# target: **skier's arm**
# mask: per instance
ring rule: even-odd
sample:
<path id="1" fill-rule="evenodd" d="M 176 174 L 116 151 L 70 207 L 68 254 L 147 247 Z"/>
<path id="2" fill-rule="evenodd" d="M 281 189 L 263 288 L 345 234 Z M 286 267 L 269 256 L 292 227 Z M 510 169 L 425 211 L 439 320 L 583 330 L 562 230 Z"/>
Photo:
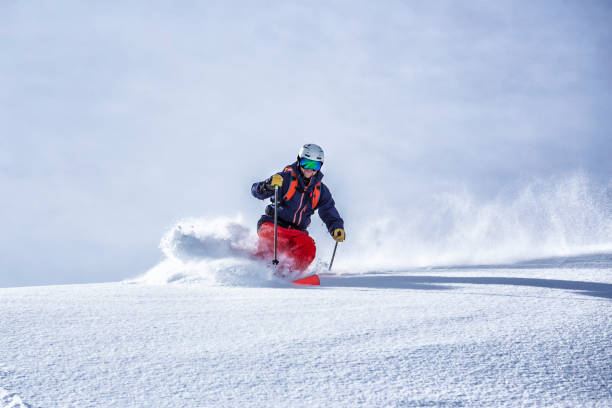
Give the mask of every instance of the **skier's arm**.
<path id="1" fill-rule="evenodd" d="M 321 185 L 321 194 L 319 203 L 317 207 L 318 211 L 320 217 L 326 225 L 329 232 L 333 237 L 333 231 L 339 228 L 344 229 L 344 223 L 337 210 L 335 207 L 335 203 L 329 190 L 325 185 Z"/>
<path id="2" fill-rule="evenodd" d="M 274 195 L 274 194 L 273 190 L 269 189 L 268 186 L 268 181 L 266 180 L 261 182 L 257 182 L 252 185 L 251 192 L 253 196 L 261 200 L 263 200 L 269 198 Z"/>
<path id="3" fill-rule="evenodd" d="M 274 185 L 279 185 L 279 191 L 281 194 L 285 194 L 287 182 L 284 173 L 279 173 L 274 175 L 266 180 L 259 182 L 253 184 L 251 190 L 253 196 L 259 199 L 263 200 L 272 197 L 274 194 Z"/>

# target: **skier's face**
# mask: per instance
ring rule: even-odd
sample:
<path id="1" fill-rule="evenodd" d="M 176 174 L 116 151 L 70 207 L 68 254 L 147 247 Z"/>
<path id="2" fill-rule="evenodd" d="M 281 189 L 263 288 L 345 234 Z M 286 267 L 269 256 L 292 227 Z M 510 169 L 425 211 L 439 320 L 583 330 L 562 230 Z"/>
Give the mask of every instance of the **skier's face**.
<path id="1" fill-rule="evenodd" d="M 301 167 L 300 168 L 303 175 L 306 179 L 310 179 L 316 172 L 315 170 L 309 169 L 305 169 Z"/>

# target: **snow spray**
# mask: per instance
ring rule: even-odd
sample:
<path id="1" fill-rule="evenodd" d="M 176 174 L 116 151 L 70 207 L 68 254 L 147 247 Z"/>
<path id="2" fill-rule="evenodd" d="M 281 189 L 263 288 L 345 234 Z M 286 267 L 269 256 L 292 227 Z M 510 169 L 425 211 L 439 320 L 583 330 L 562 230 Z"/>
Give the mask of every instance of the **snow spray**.
<path id="1" fill-rule="evenodd" d="M 504 264 L 532 259 L 603 253 L 612 253 L 612 183 L 602 185 L 591 181 L 582 172 L 567 177 L 533 181 L 516 190 L 498 196 L 487 202 L 480 202 L 466 192 L 440 194 L 430 199 L 426 207 L 414 208 L 392 208 L 375 215 L 362 217 L 373 221 L 362 223 L 362 227 L 347 225 L 352 231 L 352 240 L 346 244 L 346 253 L 341 268 L 348 272 L 375 271 L 414 267 Z"/>
<path id="2" fill-rule="evenodd" d="M 272 270 L 260 261 L 252 256 L 255 250 L 257 238 L 250 228 L 245 226 L 240 216 L 232 219 L 226 217 L 208 218 L 191 218 L 180 221 L 163 236 L 159 246 L 166 258 L 142 276 L 127 282 L 132 283 L 165 284 L 173 283 L 184 284 L 238 286 L 269 286 L 272 280 Z"/>

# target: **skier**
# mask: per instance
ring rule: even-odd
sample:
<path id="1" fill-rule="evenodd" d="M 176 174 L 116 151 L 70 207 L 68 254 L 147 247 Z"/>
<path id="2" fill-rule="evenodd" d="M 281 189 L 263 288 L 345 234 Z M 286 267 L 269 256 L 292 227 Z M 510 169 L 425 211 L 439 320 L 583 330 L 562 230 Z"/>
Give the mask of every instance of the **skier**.
<path id="1" fill-rule="evenodd" d="M 263 200 L 271 197 L 272 203 L 266 207 L 265 213 L 258 222 L 258 233 L 259 239 L 257 256 L 264 259 L 274 259 L 274 206 L 277 211 L 277 233 L 278 269 L 281 275 L 294 272 L 303 273 L 315 258 L 316 248 L 314 240 L 308 235 L 307 228 L 310 223 L 310 217 L 317 210 L 334 240 L 342 243 L 345 238 L 344 222 L 335 207 L 335 203 L 327 186 L 321 182 L 323 175 L 320 170 L 324 161 L 324 153 L 321 147 L 315 144 L 305 144 L 298 152 L 297 161 L 287 167 L 282 171 L 261 182 L 254 183 L 251 190 L 254 197 Z M 278 186 L 278 203 L 274 202 L 274 188 Z"/>

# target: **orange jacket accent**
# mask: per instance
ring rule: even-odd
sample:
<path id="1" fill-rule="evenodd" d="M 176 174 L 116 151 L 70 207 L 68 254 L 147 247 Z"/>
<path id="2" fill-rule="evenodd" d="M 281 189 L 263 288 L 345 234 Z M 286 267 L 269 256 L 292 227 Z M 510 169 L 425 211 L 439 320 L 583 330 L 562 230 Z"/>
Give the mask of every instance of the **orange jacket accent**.
<path id="1" fill-rule="evenodd" d="M 285 172 L 291 172 L 291 181 L 287 192 L 283 198 L 287 201 L 291 199 L 295 193 L 297 189 L 298 181 L 297 176 L 293 168 L 289 166 L 284 169 Z M 317 207 L 320 196 L 321 190 L 321 181 L 315 185 L 312 195 L 311 193 L 312 201 L 312 205 L 313 211 Z"/>
<path id="2" fill-rule="evenodd" d="M 298 181 L 297 177 L 295 173 L 291 167 L 286 167 L 284 170 L 285 172 L 290 171 L 291 173 L 291 181 L 287 192 L 284 197 L 284 199 L 288 201 L 292 198 L 296 191 L 298 183 Z"/>
<path id="3" fill-rule="evenodd" d="M 312 196 L 312 208 L 314 209 L 317 207 L 319 200 L 321 192 L 321 182 L 320 182 L 315 185 L 314 190 Z"/>

